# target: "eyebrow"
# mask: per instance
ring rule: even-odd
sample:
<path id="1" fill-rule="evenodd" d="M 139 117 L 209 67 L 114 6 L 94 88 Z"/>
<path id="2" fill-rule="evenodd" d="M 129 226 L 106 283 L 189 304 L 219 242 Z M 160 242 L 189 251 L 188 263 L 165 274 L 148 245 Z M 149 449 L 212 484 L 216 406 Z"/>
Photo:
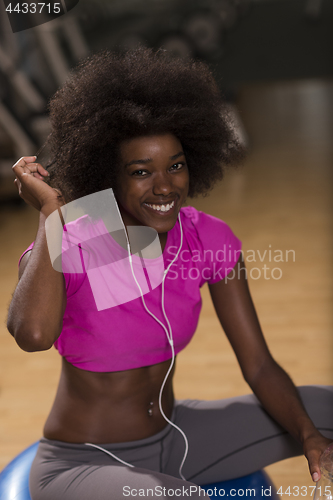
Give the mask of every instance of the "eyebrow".
<path id="1" fill-rule="evenodd" d="M 145 164 L 149 163 L 153 161 L 151 158 L 145 158 L 147 159 L 143 159 L 133 160 L 126 164 L 125 163 L 125 168 L 126 168 L 134 164 Z M 171 160 L 175 160 L 181 156 L 185 156 L 184 152 L 182 151 L 168 158 Z"/>

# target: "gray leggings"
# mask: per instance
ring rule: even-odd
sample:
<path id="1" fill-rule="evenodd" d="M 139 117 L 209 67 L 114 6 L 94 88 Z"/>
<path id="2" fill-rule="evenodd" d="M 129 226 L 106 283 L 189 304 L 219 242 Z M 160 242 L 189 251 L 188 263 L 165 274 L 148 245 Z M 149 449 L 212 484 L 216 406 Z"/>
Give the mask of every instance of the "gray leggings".
<path id="1" fill-rule="evenodd" d="M 183 470 L 186 481 L 180 480 L 178 471 L 184 452 L 184 441 L 179 432 L 169 425 L 152 437 L 132 442 L 99 445 L 116 455 L 123 460 L 132 464 L 133 468 L 121 464 L 104 452 L 83 444 L 74 444 L 42 438 L 31 470 L 29 483 L 32 500 L 117 500 L 135 495 L 153 498 L 204 498 L 196 486 L 229 479 L 249 474 L 277 461 L 302 454 L 302 447 L 266 413 L 253 394 L 217 401 L 202 401 L 192 400 L 178 401 L 175 406 L 172 419 L 186 434 L 189 444 L 189 452 Z M 327 437 L 333 440 L 333 387 L 317 386 L 299 387 L 299 392 L 305 407 L 317 428 Z"/>

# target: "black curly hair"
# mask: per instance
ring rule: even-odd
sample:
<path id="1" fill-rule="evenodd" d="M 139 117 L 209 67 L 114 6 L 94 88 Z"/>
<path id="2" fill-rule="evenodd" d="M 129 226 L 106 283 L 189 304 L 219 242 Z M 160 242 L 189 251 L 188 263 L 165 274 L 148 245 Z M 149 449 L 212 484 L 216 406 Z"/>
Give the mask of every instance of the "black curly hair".
<path id="1" fill-rule="evenodd" d="M 49 141 L 54 164 L 50 171 L 50 185 L 61 190 L 67 202 L 115 185 L 120 166 L 119 155 L 119 145 L 121 141 L 140 136 L 146 136 L 169 132 L 174 134 L 180 141 L 187 159 L 190 179 L 189 197 L 207 193 L 216 181 L 223 177 L 224 166 L 240 159 L 244 153 L 233 132 L 217 86 L 208 67 L 201 62 L 171 59 L 165 51 L 140 48 L 123 54 L 104 51 L 87 58 L 73 71 L 63 87 L 56 92 L 49 105 L 50 117 L 52 130 Z"/>

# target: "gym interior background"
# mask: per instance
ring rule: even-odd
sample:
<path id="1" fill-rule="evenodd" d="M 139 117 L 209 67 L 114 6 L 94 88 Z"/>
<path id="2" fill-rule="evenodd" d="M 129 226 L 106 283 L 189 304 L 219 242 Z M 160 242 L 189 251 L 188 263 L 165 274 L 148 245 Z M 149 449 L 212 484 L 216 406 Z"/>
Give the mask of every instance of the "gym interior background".
<path id="1" fill-rule="evenodd" d="M 229 104 L 234 120 L 233 126 L 249 150 L 243 167 L 229 170 L 224 180 L 207 197 L 190 200 L 189 204 L 225 220 L 242 240 L 252 294 L 271 351 L 297 384 L 332 384 L 332 318 L 330 304 L 332 300 L 332 202 L 333 64 L 333 2 L 329 0 L 106 0 L 82 0 L 68 13 L 52 21 L 13 33 L 5 9 L 5 4 L 0 0 L 0 229 L 1 233 L 0 346 L 0 470 L 17 454 L 41 436 L 44 422 L 52 404 L 60 372 L 60 358 L 55 350 L 27 354 L 18 348 L 5 327 L 6 312 L 17 281 L 17 259 L 35 237 L 38 215 L 21 201 L 13 184 L 11 166 L 20 156 L 36 154 L 49 133 L 47 100 L 65 80 L 69 71 L 79 60 L 100 49 L 124 50 L 141 44 L 165 49 L 175 56 L 199 58 L 209 64 Z M 214 314 L 206 285 L 202 291 L 204 305 L 197 333 L 189 347 L 177 358 L 176 397 L 211 399 L 230 397 L 249 392 L 230 347 Z M 269 466 L 268 471 L 278 488 L 312 485 L 304 457 L 299 457 Z"/>

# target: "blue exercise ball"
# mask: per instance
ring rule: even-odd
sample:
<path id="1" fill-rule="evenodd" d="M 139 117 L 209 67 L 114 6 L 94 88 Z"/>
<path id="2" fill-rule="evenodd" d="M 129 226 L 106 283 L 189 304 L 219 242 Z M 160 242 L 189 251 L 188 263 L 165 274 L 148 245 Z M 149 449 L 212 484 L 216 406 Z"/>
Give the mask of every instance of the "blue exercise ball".
<path id="1" fill-rule="evenodd" d="M 269 477 L 268 474 L 261 470 L 248 475 L 238 478 L 216 483 L 213 483 L 201 486 L 208 494 L 210 499 L 224 498 L 228 497 L 232 500 L 248 500 L 252 498 L 266 500 L 279 500 L 276 490 Z"/>
<path id="2" fill-rule="evenodd" d="M 0 500 L 31 500 L 29 489 L 29 477 L 31 465 L 36 454 L 39 442 L 37 442 L 26 449 L 10 462 L 0 474 Z"/>

